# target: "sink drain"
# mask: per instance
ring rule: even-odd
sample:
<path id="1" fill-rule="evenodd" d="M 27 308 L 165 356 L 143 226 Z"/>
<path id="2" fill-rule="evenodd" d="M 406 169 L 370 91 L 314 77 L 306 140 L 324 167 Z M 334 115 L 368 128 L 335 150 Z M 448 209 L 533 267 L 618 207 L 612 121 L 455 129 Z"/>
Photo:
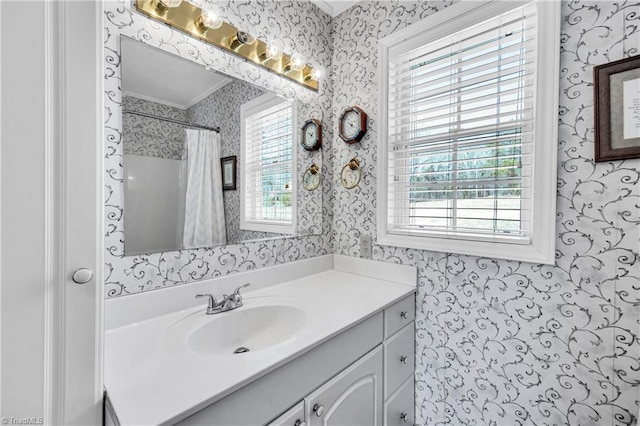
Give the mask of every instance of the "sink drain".
<path id="1" fill-rule="evenodd" d="M 245 347 L 239 347 L 232 353 L 236 354 L 245 353 L 250 351 L 251 350 Z"/>

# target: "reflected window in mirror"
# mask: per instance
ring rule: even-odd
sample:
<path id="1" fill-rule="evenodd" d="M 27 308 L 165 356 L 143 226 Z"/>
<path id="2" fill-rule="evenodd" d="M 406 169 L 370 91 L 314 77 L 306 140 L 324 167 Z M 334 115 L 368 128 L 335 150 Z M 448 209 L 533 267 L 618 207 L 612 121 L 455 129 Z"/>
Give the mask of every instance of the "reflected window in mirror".
<path id="1" fill-rule="evenodd" d="M 242 152 L 240 173 L 244 190 L 241 196 L 241 229 L 256 231 L 273 232 L 285 234 L 294 234 L 296 229 L 296 183 L 293 160 L 296 156 L 296 149 L 294 124 L 296 121 L 294 103 L 272 94 L 266 94 L 241 106 L 241 140 Z"/>

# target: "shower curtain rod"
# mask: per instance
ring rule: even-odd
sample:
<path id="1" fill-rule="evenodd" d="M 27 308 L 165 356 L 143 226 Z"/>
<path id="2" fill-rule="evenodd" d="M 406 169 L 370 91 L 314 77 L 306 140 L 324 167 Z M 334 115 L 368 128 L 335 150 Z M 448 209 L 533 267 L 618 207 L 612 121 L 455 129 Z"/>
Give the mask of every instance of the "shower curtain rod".
<path id="1" fill-rule="evenodd" d="M 132 111 L 126 111 L 126 110 L 122 112 L 125 113 L 155 119 L 165 121 L 177 124 L 195 128 L 210 130 L 215 132 L 220 133 L 220 127 L 212 127 L 195 124 L 163 117 L 150 114 Z"/>

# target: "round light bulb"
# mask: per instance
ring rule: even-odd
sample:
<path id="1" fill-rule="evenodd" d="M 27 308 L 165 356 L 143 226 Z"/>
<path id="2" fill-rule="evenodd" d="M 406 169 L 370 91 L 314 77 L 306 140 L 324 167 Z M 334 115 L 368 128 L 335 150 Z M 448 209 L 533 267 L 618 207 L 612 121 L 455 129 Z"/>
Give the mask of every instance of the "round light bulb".
<path id="1" fill-rule="evenodd" d="M 325 68 L 319 65 L 313 68 L 311 74 L 312 79 L 318 81 L 322 80 L 325 76 L 326 72 Z"/>
<path id="2" fill-rule="evenodd" d="M 219 8 L 213 5 L 209 4 L 204 6 L 201 12 L 201 16 L 203 24 L 207 27 L 213 29 L 217 29 L 221 27 L 223 23 L 222 14 Z"/>
<path id="3" fill-rule="evenodd" d="M 282 55 L 283 49 L 282 43 L 278 40 L 271 40 L 269 41 L 268 41 L 265 54 L 268 59 L 277 59 Z"/>
<path id="4" fill-rule="evenodd" d="M 292 70 L 296 70 L 297 71 L 301 70 L 305 67 L 306 63 L 306 59 L 303 55 L 298 53 L 294 53 L 291 57 L 290 62 L 290 66 Z"/>

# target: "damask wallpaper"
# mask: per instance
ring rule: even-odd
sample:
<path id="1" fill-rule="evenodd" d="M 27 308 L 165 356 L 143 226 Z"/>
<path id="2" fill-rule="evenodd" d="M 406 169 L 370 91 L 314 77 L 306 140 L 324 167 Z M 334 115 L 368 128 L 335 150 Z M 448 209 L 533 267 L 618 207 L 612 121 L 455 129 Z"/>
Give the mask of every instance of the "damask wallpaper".
<path id="1" fill-rule="evenodd" d="M 330 206 L 330 185 L 323 185 L 322 223 L 322 235 L 274 239 L 209 248 L 132 256 L 124 256 L 123 198 L 123 156 L 121 71 L 120 56 L 120 36 L 127 36 L 196 62 L 313 107 L 322 116 L 329 116 L 332 96 L 331 82 L 328 78 L 320 86 L 320 90 L 316 93 L 194 39 L 159 23 L 154 22 L 132 10 L 132 4 L 130 0 L 104 1 L 105 15 L 105 123 L 106 151 L 105 204 L 106 216 L 105 231 L 106 297 L 114 297 L 181 284 L 207 278 L 311 257 L 328 253 L 332 212 Z M 287 52 L 298 51 L 307 57 L 311 63 L 321 65 L 329 69 L 332 56 L 331 18 L 315 6 L 303 1 L 281 1 L 239 2 L 229 0 L 218 2 L 228 20 L 250 26 L 255 35 L 264 39 L 274 36 L 282 40 Z M 331 163 L 321 162 L 323 176 L 331 176 Z M 324 139 L 331 140 L 332 130 L 326 125 Z M 331 146 L 328 142 L 322 148 L 327 157 Z"/>
<path id="2" fill-rule="evenodd" d="M 125 113 L 122 118 L 123 122 L 123 149 L 125 154 L 153 157 L 177 160 L 181 160 L 184 141 L 184 131 L 183 126 L 169 122 Z M 174 107 L 129 96 L 124 96 L 122 100 L 122 107 L 124 111 L 134 111 L 182 121 L 187 121 L 187 111 Z"/>
<path id="3" fill-rule="evenodd" d="M 640 160 L 593 163 L 593 66 L 640 53 L 640 1 L 568 1 L 562 3 L 561 68 L 558 72 L 560 81 L 558 189 L 556 267 L 374 245 L 373 259 L 418 266 L 419 272 L 416 325 L 416 418 L 419 425 L 636 425 L 640 399 Z M 331 251 L 358 257 L 360 234 L 375 236 L 376 180 L 377 40 L 449 5 L 452 1 L 364 1 L 338 16 L 333 23 L 334 34 L 332 123 L 335 129 L 340 111 L 348 105 L 360 105 L 369 115 L 369 133 L 362 143 L 350 147 L 333 135 L 333 218 Z M 339 183 L 338 170 L 355 154 L 366 172 L 358 189 L 346 190 Z"/>

